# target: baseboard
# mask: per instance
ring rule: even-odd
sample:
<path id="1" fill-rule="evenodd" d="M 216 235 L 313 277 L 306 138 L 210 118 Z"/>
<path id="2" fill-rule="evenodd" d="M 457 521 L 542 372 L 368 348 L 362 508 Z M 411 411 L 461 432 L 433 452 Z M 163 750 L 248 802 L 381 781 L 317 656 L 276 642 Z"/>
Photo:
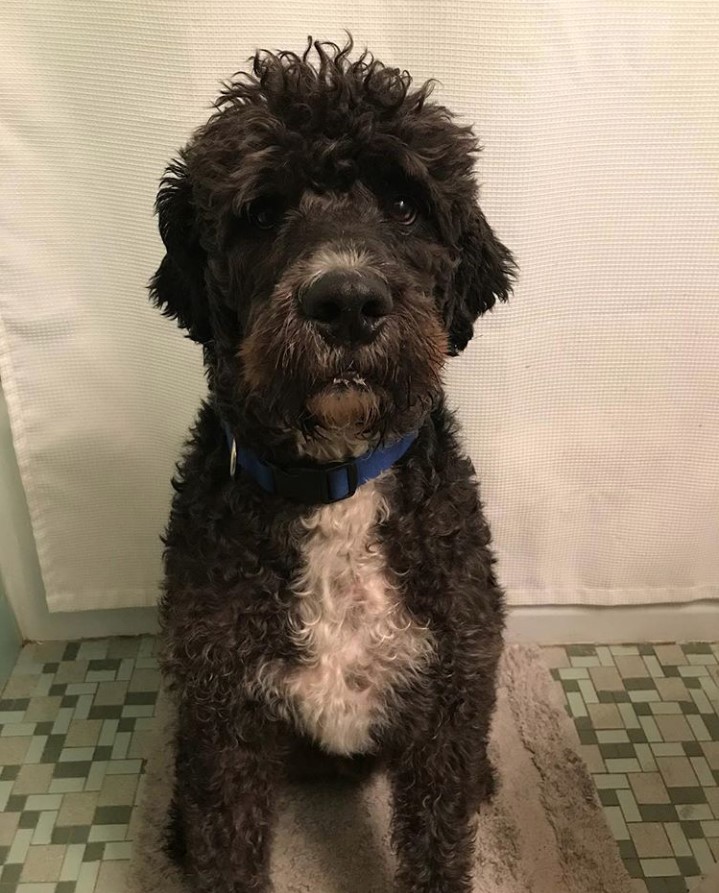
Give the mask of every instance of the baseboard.
<path id="1" fill-rule="evenodd" d="M 157 611 L 153 608 L 133 608 L 50 613 L 45 608 L 44 612 L 37 611 L 23 630 L 24 638 L 31 641 L 51 641 L 102 638 L 114 636 L 133 636 L 157 633 Z"/>
<path id="2" fill-rule="evenodd" d="M 519 643 L 557 644 L 592 643 L 615 644 L 636 642 L 699 641 L 719 641 L 719 601 L 705 601 L 688 604 L 666 604 L 614 607 L 581 607 L 527 606 L 510 608 L 507 629 L 507 641 Z"/>
<path id="3" fill-rule="evenodd" d="M 700 602 L 688 605 L 655 605 L 616 607 L 564 607 L 548 606 L 514 607 L 508 612 L 507 641 L 519 643 L 556 644 L 591 643 L 614 644 L 632 642 L 719 641 L 719 602 Z M 157 626 L 156 611 L 150 608 L 51 614 L 35 621 L 30 638 L 42 640 L 58 640 L 155 633 Z"/>

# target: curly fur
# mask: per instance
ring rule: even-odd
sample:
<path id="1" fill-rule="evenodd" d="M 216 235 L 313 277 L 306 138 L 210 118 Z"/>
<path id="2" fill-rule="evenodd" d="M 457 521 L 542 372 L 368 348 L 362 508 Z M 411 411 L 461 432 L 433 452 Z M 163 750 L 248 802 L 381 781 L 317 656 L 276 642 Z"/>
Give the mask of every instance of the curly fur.
<path id="1" fill-rule="evenodd" d="M 168 823 L 168 848 L 185 869 L 196 893 L 269 892 L 268 858 L 278 786 L 287 775 L 333 771 L 359 775 L 381 761 L 392 781 L 398 889 L 408 893 L 465 893 L 470 890 L 475 808 L 493 789 L 486 748 L 503 627 L 503 600 L 492 569 L 493 558 L 471 463 L 463 454 L 441 392 L 444 360 L 468 344 L 476 317 L 509 294 L 513 262 L 479 210 L 473 170 L 476 138 L 430 98 L 431 84 L 413 88 L 409 74 L 384 66 L 366 52 L 352 60 L 352 47 L 310 42 L 304 54 L 257 52 L 250 71 L 226 85 L 209 120 L 168 168 L 157 199 L 160 229 L 167 253 L 151 283 L 152 300 L 202 345 L 210 389 L 180 465 L 166 540 L 162 667 L 178 701 L 177 782 Z M 261 491 L 243 475 L 231 480 L 222 423 L 229 425 L 238 441 L 283 463 L 344 458 L 416 430 L 419 436 L 403 460 L 343 503 L 320 508 L 295 504 Z M 329 342 L 301 312 L 301 294 L 317 278 L 336 268 L 381 277 L 392 296 L 392 308 L 372 342 L 350 348 Z M 390 207 L 395 196 L 409 197 L 420 213 L 410 223 L 397 222 Z M 273 210 L 269 226 L 257 214 L 257 207 Z"/>

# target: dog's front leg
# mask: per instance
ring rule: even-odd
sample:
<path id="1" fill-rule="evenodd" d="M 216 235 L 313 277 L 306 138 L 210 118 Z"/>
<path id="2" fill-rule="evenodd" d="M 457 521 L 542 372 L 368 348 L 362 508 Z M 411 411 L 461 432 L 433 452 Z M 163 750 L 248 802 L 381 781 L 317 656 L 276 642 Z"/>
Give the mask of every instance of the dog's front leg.
<path id="1" fill-rule="evenodd" d="M 424 734 L 419 734 L 399 753 L 390 766 L 393 801 L 393 840 L 398 856 L 398 888 L 401 893 L 470 893 L 472 885 L 477 810 L 481 802 L 489 799 L 494 791 L 493 770 L 487 754 L 487 744 L 494 699 L 494 667 L 468 685 L 452 684 L 442 694 L 430 727 Z"/>
<path id="2" fill-rule="evenodd" d="M 468 893 L 471 889 L 471 874 L 474 850 L 476 800 L 472 795 L 470 778 L 458 774 L 449 747 L 444 755 L 419 749 L 411 757 L 407 756 L 393 774 L 393 838 L 398 857 L 398 890 L 402 893 Z"/>
<path id="3" fill-rule="evenodd" d="M 192 893 L 268 893 L 271 889 L 269 877 L 269 847 L 274 809 L 276 772 L 270 744 L 261 749 L 258 736 L 241 734 L 229 724 L 216 728 L 202 727 L 185 718 L 178 729 L 175 793 L 171 811 L 170 834 L 177 837 L 169 843 L 187 872 Z"/>

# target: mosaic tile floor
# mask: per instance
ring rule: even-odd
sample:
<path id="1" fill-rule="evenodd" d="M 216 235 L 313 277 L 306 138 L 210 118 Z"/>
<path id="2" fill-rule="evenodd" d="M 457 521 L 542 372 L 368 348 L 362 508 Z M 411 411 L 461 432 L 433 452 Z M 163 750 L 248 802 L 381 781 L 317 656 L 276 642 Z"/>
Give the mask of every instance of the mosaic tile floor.
<path id="1" fill-rule="evenodd" d="M 134 808 L 141 795 L 143 770 L 150 739 L 159 681 L 152 637 L 27 645 L 0 699 L 0 893 L 126 893 L 125 876 L 135 830 Z M 719 855 L 719 645 L 691 645 L 600 647 L 574 646 L 544 650 L 554 676 L 561 683 L 614 835 L 638 893 L 685 893 Z"/>
<path id="2" fill-rule="evenodd" d="M 141 795 L 143 769 L 152 726 L 159 681 L 152 637 L 26 645 L 4 690 L 0 709 L 0 893 L 126 893 L 125 874 L 134 831 L 133 810 Z"/>
<path id="3" fill-rule="evenodd" d="M 582 744 L 582 753 L 592 773 L 611 828 L 638 893 L 685 893 L 719 858 L 719 645 L 698 644 L 603 647 L 583 646 L 545 649 L 545 656 L 562 688 Z"/>

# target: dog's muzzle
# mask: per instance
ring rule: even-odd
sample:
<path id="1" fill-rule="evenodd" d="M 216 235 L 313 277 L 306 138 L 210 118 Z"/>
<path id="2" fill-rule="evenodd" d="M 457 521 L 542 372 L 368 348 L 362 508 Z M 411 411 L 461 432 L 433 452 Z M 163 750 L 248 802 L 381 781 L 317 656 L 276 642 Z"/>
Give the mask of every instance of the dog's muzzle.
<path id="1" fill-rule="evenodd" d="M 299 302 L 305 317 L 315 325 L 329 343 L 351 346 L 370 343 L 376 336 L 393 307 L 391 292 L 386 282 L 375 272 L 341 269 L 334 271 L 329 271 L 311 281 L 307 287 L 299 289 Z"/>

